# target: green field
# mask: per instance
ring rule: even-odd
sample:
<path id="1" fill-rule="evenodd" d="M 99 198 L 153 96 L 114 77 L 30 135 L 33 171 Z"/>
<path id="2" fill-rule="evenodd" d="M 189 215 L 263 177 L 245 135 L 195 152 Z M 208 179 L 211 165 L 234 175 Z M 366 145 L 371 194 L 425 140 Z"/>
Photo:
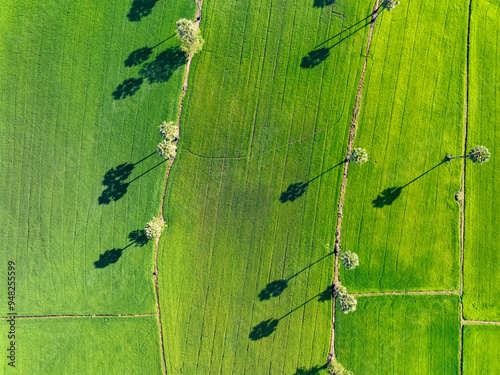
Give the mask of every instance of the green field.
<path id="1" fill-rule="evenodd" d="M 498 65 L 499 49 L 498 42 L 500 34 L 500 10 L 497 2 L 479 0 L 473 2 L 471 16 L 470 80 L 469 127 L 467 145 L 468 150 L 480 144 L 488 145 L 493 156 L 489 162 L 480 166 L 468 165 L 466 171 L 466 228 L 465 239 L 466 249 L 464 257 L 465 278 L 464 299 L 464 314 L 467 319 L 488 320 L 500 321 L 500 275 L 498 271 L 500 264 L 500 256 L 497 250 L 497 244 L 500 237 L 498 229 L 500 221 L 497 217 L 497 208 L 500 203 L 499 192 L 496 181 L 500 176 L 496 171 L 496 156 L 494 151 L 498 138 L 497 133 L 500 129 L 500 86 L 497 82 L 500 78 L 500 69 Z"/>
<path id="2" fill-rule="evenodd" d="M 337 310 L 336 333 L 336 354 L 341 363 L 355 374 L 399 374 L 403 375 L 426 374 L 457 374 L 459 370 L 459 300 L 457 296 L 384 296 L 359 298 L 356 312 L 346 315 Z"/>
<path id="3" fill-rule="evenodd" d="M 6 364 L 7 359 L 3 360 L 0 369 L 0 373 L 5 374 L 41 375 L 52 374 L 62 375 L 125 374 L 130 375 L 149 374 L 153 375 L 162 373 L 160 342 L 157 316 L 152 316 L 127 318 L 65 318 L 17 319 L 16 324 L 17 338 L 15 368 L 11 368 Z M 2 320 L 0 327 L 6 332 L 6 321 Z M 7 349 L 7 344 L 2 341 L 3 346 Z"/>
<path id="4" fill-rule="evenodd" d="M 331 301 L 317 301 L 331 282 L 333 274 L 333 255 L 328 257 L 323 245 L 333 241 L 341 173 L 356 90 L 359 80 L 368 31 L 366 20 L 374 4 L 364 0 L 356 8 L 343 0 L 335 5 L 335 11 L 344 14 L 344 21 L 328 9 L 312 8 L 311 4 L 282 1 L 273 2 L 239 1 L 235 3 L 205 3 L 202 27 L 206 41 L 203 51 L 194 60 L 181 123 L 180 151 L 169 178 L 166 218 L 169 228 L 161 243 L 159 256 L 161 305 L 168 369 L 170 373 L 204 374 L 209 373 L 290 374 L 301 368 L 313 366 L 325 359 L 328 352 L 330 333 Z M 302 69 L 303 59 L 313 48 L 331 37 L 328 57 L 316 66 Z M 271 282 L 281 283 L 289 282 L 279 297 L 260 298 L 261 292 Z M 343 28 L 352 35 L 336 46 Z M 307 191 L 289 189 L 292 184 L 307 184 Z M 346 29 L 361 20 L 363 28 Z M 275 318 L 279 322 L 274 332 L 272 324 Z M 255 327 L 264 329 L 256 336 Z"/>
<path id="5" fill-rule="evenodd" d="M 176 17 L 194 14 L 195 5 L 185 1 L 158 4 L 149 16 L 136 23 L 128 21 L 129 4 L 58 1 L 30 2 L 22 7 L 9 0 L 0 4 L 0 25 L 6 32 L 0 43 L 0 92 L 3 109 L 0 113 L 0 124 L 3 134 L 0 147 L 0 190 L 3 196 L 0 215 L 4 251 L 0 255 L 3 265 L 10 259 L 17 263 L 18 313 L 26 315 L 140 313 L 155 312 L 153 281 L 153 245 L 123 249 L 130 243 L 129 234 L 139 229 L 158 212 L 166 164 L 141 175 L 162 161 L 155 155 L 133 166 L 155 150 L 159 137 L 156 127 L 164 120 L 176 117 L 184 67 L 179 67 L 166 82 L 149 84 L 147 79 L 134 95 L 115 101 L 113 94 L 124 80 L 137 77 L 141 66 L 128 67 L 124 64 L 131 52 L 145 46 L 152 46 L 174 33 Z M 156 61 L 155 56 L 178 44 L 173 38 L 154 49 L 149 62 Z M 94 263 L 108 250 L 119 260 L 115 263 L 103 262 L 103 268 L 96 268 Z M 115 174 L 106 187 L 102 184 L 107 171 Z"/>
<path id="6" fill-rule="evenodd" d="M 457 290 L 459 286 L 459 206 L 455 201 L 455 194 L 461 187 L 461 162 L 441 164 L 446 154 L 461 155 L 463 146 L 463 128 L 466 42 L 467 9 L 452 0 L 431 3 L 406 2 L 389 13 L 384 11 L 378 19 L 370 49 L 358 130 L 354 146 L 366 148 L 372 160 L 367 165 L 350 167 L 344 214 L 342 237 L 343 250 L 356 251 L 362 260 L 361 266 L 352 272 L 341 272 L 341 279 L 355 292 L 425 290 Z"/>
<path id="7" fill-rule="evenodd" d="M 496 374 L 500 372 L 500 348 L 497 343 L 500 342 L 500 326 L 483 326 L 469 325 L 464 327 L 464 354 L 463 375 L 488 374 Z"/>

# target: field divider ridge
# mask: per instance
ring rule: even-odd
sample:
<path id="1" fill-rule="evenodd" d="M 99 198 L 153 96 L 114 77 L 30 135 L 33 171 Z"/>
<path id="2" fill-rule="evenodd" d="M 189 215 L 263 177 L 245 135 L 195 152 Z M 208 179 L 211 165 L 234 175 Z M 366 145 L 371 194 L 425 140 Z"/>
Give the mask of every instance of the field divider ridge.
<path id="1" fill-rule="evenodd" d="M 362 293 L 355 293 L 349 294 L 355 297 L 365 297 L 386 296 L 409 295 L 460 295 L 461 291 L 459 290 L 453 291 L 455 290 L 444 290 L 440 291 L 417 291 L 395 292 L 384 292 Z"/>
<path id="2" fill-rule="evenodd" d="M 147 313 L 143 314 L 95 314 L 73 315 L 51 315 L 29 316 L 22 316 L 12 315 L 17 319 L 26 319 L 49 318 L 92 318 L 121 317 L 133 317 L 154 316 L 158 315 L 155 313 Z M 12 318 L 12 316 L 7 317 L 0 317 L 0 320 L 7 320 Z"/>
<path id="3" fill-rule="evenodd" d="M 167 371 L 163 333 L 159 298 L 158 275 L 158 257 L 159 243 L 161 236 L 156 237 L 154 255 L 154 277 L 156 301 L 156 307 L 159 325 L 160 340 L 162 357 L 163 374 L 167 375 Z M 176 124 L 178 130 L 178 134 L 180 134 L 180 124 L 183 101 L 187 92 L 190 67 L 193 58 L 192 54 L 187 57 L 186 67 L 184 74 L 183 85 L 179 101 L 179 107 Z M 174 158 L 169 161 L 164 183 L 164 184 L 160 206 L 159 219 L 162 224 L 164 224 L 164 205 L 169 175 L 175 158 Z M 202 17 L 202 10 L 203 0 L 196 0 L 197 7 L 195 25 L 199 27 Z M 178 140 L 173 143 L 177 146 Z"/>
<path id="4" fill-rule="evenodd" d="M 349 138 L 343 172 L 339 196 L 339 200 L 337 218 L 337 223 L 335 233 L 335 242 L 334 249 L 335 253 L 334 270 L 332 285 L 339 284 L 339 260 L 342 222 L 343 208 L 347 183 L 348 170 L 349 166 L 349 157 L 351 153 L 356 133 L 356 129 L 360 112 L 360 108 L 364 82 L 364 77 L 367 65 L 368 56 L 376 20 L 379 13 L 379 0 L 376 0 L 373 9 L 371 16 L 370 28 L 368 37 L 363 66 L 357 91 L 349 133 Z M 333 294 L 332 303 L 332 311 L 331 334 L 330 347 L 327 361 L 328 363 L 335 358 L 335 314 L 336 298 Z"/>

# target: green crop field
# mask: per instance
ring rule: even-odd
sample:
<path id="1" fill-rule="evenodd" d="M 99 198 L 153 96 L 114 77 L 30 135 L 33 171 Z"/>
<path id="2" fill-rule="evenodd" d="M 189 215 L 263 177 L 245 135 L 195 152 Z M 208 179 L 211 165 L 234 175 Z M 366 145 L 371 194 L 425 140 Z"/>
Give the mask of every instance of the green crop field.
<path id="1" fill-rule="evenodd" d="M 17 340 L 16 350 L 17 354 L 16 368 L 9 368 L 5 360 L 1 365 L 0 373 L 5 374 L 16 373 L 26 375 L 35 375 L 56 374 L 60 375 L 79 374 L 85 375 L 98 374 L 161 374 L 161 357 L 157 316 L 147 316 L 145 317 L 117 318 L 71 318 L 27 319 L 17 320 L 16 329 L 23 338 Z M 5 328 L 6 324 L 3 320 L 0 327 Z"/>
<path id="2" fill-rule="evenodd" d="M 382 13 L 377 21 L 370 51 L 358 130 L 356 134 L 355 147 L 366 147 L 372 160 L 361 168 L 350 167 L 342 235 L 344 249 L 356 252 L 363 261 L 362 266 L 351 272 L 341 273 L 341 277 L 353 292 L 422 290 L 457 290 L 459 286 L 459 206 L 455 201 L 455 194 L 461 187 L 461 162 L 441 164 L 446 154 L 460 155 L 463 147 L 463 129 L 465 72 L 467 9 L 452 0 L 431 3 L 407 2 L 391 11 Z"/>
<path id="3" fill-rule="evenodd" d="M 500 326 L 481 326 L 469 325 L 464 327 L 464 375 L 487 374 L 496 374 L 500 372 L 500 348 L 498 344 L 500 341 Z"/>
<path id="4" fill-rule="evenodd" d="M 377 0 L 203 0 L 200 27 L 205 43 L 189 64 L 174 33 L 178 18 L 196 19 L 197 3 L 187 0 L 131 0 L 119 2 L 52 0 L 20 2 L 5 0 L 0 5 L 0 131 L 0 210 L 2 278 L 15 267 L 16 289 L 15 308 L 9 310 L 7 290 L 0 314 L 0 348 L 8 349 L 9 312 L 15 311 L 16 369 L 4 358 L 0 373 L 29 375 L 104 374 L 325 375 L 331 354 L 355 374 L 493 374 L 497 372 L 500 310 L 497 242 L 495 145 L 500 115 L 499 63 L 500 5 L 494 0 L 416 2 L 403 0 L 391 11 L 382 8 L 371 22 Z M 159 124 L 179 119 L 178 153 L 165 182 L 168 163 L 155 154 Z M 346 315 L 332 305 L 332 280 L 338 278 L 358 300 L 357 310 Z M 340 240 L 341 250 L 357 252 L 361 263 L 355 270 L 335 269 L 334 241 Z M 476 145 L 486 145 L 493 155 L 483 166 L 463 158 L 444 163 L 445 155 L 461 156 Z M 162 214 L 168 226 L 156 244 L 143 236 L 144 223 Z M 346 152 L 350 146 L 367 149 L 369 160 L 361 166 L 350 163 L 344 176 Z M 188 88 L 183 90 L 183 78 L 188 73 Z"/>
<path id="5" fill-rule="evenodd" d="M 498 189 L 495 182 L 500 175 L 497 171 L 495 154 L 491 160 L 480 168 L 466 167 L 466 229 L 465 242 L 467 251 L 464 258 L 465 274 L 464 305 L 464 314 L 467 319 L 490 320 L 500 321 L 500 275 L 498 271 L 500 266 L 500 256 L 497 250 L 500 220 L 496 217 L 500 201 Z M 497 133 L 500 129 L 500 69 L 499 64 L 500 10 L 497 2 L 480 0 L 474 2 L 471 13 L 470 86 L 469 129 L 466 148 L 470 149 L 480 144 L 487 144 L 491 150 L 495 148 L 498 138 Z"/>
<path id="6" fill-rule="evenodd" d="M 359 298 L 357 311 L 346 315 L 337 310 L 336 353 L 340 361 L 355 374 L 457 374 L 459 369 L 459 300 L 457 296 L 382 296 Z"/>

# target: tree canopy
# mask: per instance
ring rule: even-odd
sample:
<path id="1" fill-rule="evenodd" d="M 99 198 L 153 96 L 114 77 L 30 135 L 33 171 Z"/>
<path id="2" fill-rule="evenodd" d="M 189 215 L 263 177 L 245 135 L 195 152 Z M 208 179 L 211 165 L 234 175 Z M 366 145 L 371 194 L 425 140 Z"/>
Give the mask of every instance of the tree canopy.
<path id="1" fill-rule="evenodd" d="M 468 156 L 473 162 L 481 164 L 481 163 L 486 162 L 490 159 L 491 155 L 490 151 L 484 146 L 477 146 L 471 150 L 468 155 Z"/>
<path id="2" fill-rule="evenodd" d="M 204 43 L 204 41 L 200 33 L 200 30 L 198 26 L 190 20 L 184 18 L 179 20 L 176 24 L 177 30 L 177 36 L 181 43 L 181 49 L 189 55 L 195 54 L 197 52 L 201 50 Z"/>
<path id="3" fill-rule="evenodd" d="M 171 159 L 175 158 L 176 154 L 176 146 L 173 142 L 168 139 L 164 140 L 158 144 L 157 148 L 157 152 L 160 157 L 167 159 Z"/>
<path id="4" fill-rule="evenodd" d="M 360 148 L 356 148 L 352 150 L 351 155 L 349 159 L 349 161 L 353 161 L 355 163 L 360 165 L 364 162 L 368 161 L 368 155 L 365 149 Z"/>
<path id="5" fill-rule="evenodd" d="M 175 141 L 179 136 L 179 130 L 177 126 L 176 127 L 173 121 L 168 122 L 164 121 L 159 127 L 159 131 L 161 136 L 167 140 L 171 141 Z"/>
<path id="6" fill-rule="evenodd" d="M 147 239 L 149 240 L 156 237 L 160 236 L 165 226 L 160 220 L 159 218 L 153 218 L 152 220 L 147 223 L 144 229 L 144 233 Z"/>
<path id="7" fill-rule="evenodd" d="M 343 253 L 341 257 L 342 266 L 349 270 L 354 268 L 359 265 L 359 259 L 357 254 L 350 251 L 346 251 L 348 252 Z"/>

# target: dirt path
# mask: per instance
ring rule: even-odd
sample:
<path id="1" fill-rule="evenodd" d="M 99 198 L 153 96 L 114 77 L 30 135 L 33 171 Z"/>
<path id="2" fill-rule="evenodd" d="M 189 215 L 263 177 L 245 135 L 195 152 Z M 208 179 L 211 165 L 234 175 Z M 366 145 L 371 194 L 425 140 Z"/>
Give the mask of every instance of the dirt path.
<path id="1" fill-rule="evenodd" d="M 337 284 L 339 281 L 338 272 L 342 222 L 343 210 L 349 164 L 348 158 L 351 153 L 356 133 L 356 127 L 358 122 L 364 81 L 364 77 L 366 69 L 368 56 L 376 19 L 379 13 L 379 0 L 376 0 L 371 17 L 371 22 L 363 66 L 356 96 L 350 128 L 348 145 L 346 154 L 346 158 L 340 190 L 339 202 L 338 207 L 337 222 L 335 234 L 335 256 L 334 275 L 332 284 Z M 335 311 L 336 299 L 335 296 L 332 300 L 332 322 L 330 348 L 328 358 L 328 362 L 335 358 Z"/>
<path id="2" fill-rule="evenodd" d="M 444 290 L 442 291 L 418 291 L 396 292 L 383 292 L 365 293 L 351 294 L 355 297 L 367 297 L 377 296 L 400 295 L 461 295 L 461 291 L 459 290 L 455 291 L 451 290 Z"/>
<path id="3" fill-rule="evenodd" d="M 162 323 L 159 299 L 160 300 L 158 282 L 158 254 L 160 237 L 157 237 L 155 242 L 154 261 L 155 292 L 156 294 L 156 307 L 159 324 L 163 369 L 164 374 L 167 374 L 166 364 L 165 349 L 163 335 Z M 180 97 L 179 108 L 177 116 L 177 122 L 178 134 L 180 134 L 180 123 L 183 101 L 187 91 L 190 66 L 194 55 L 189 55 L 187 60 L 183 82 L 182 92 Z M 165 178 L 164 186 L 161 201 L 159 218 L 162 223 L 164 223 L 164 206 L 168 181 L 170 173 L 174 160 L 172 158 L 169 163 Z M 198 0 L 197 3 L 196 19 L 195 24 L 199 27 L 201 21 L 203 0 Z M 177 140 L 175 144 L 177 147 Z"/>

